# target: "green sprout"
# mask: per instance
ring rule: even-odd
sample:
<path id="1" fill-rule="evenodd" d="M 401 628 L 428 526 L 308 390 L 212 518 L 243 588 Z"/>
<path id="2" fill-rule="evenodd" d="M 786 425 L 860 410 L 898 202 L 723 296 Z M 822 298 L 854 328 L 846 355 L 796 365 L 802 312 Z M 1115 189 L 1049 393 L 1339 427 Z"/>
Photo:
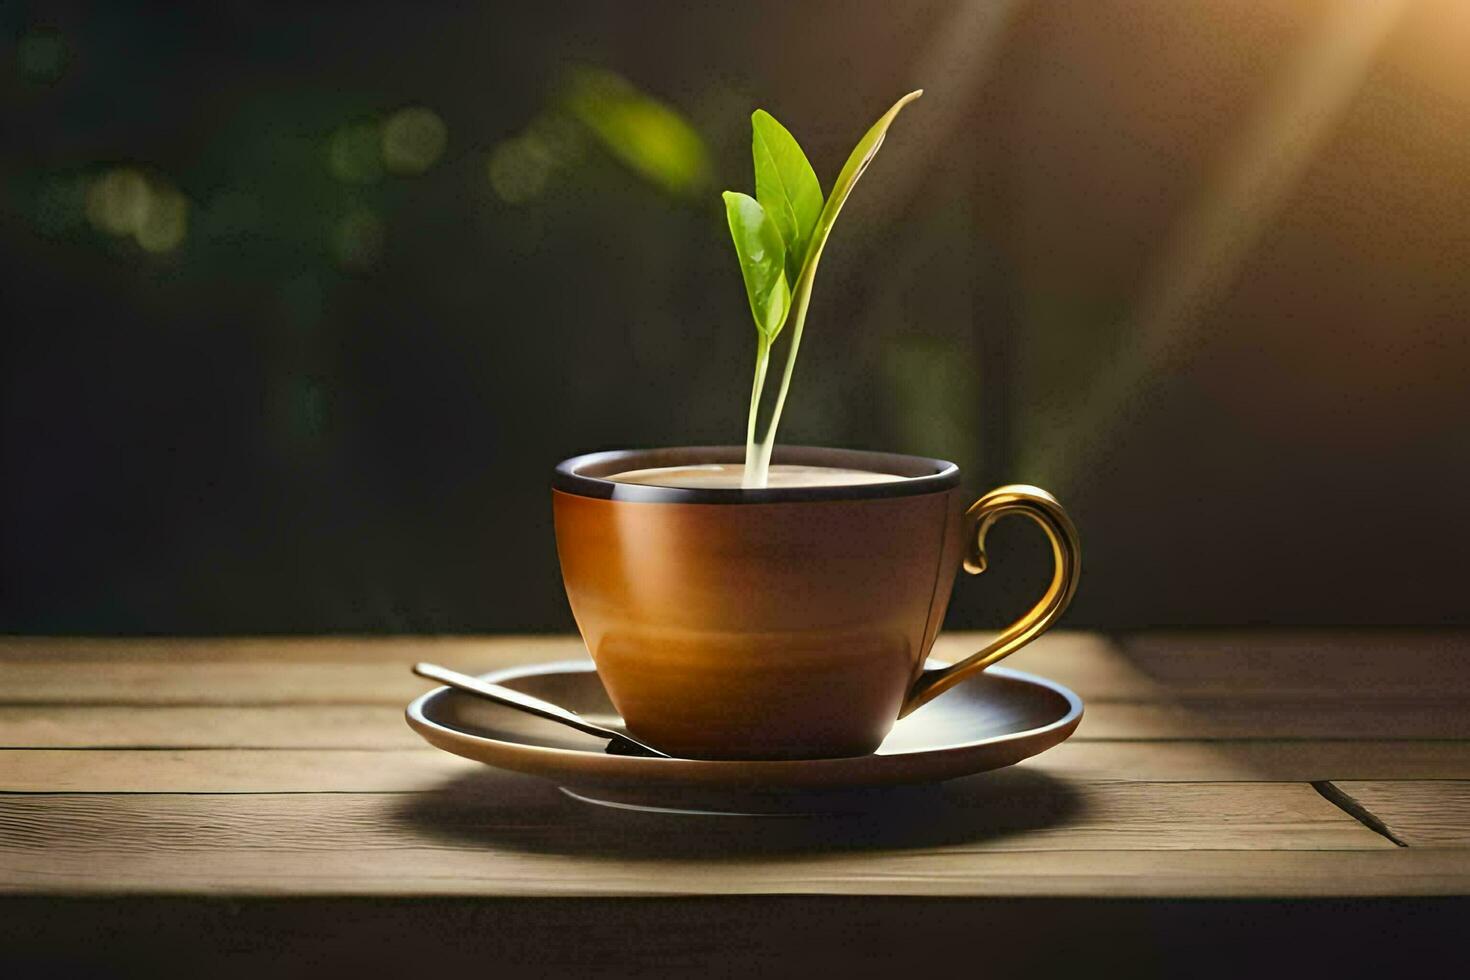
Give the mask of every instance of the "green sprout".
<path id="1" fill-rule="evenodd" d="M 729 191 L 723 193 L 728 222 L 757 331 L 757 356 L 747 427 L 744 487 L 765 488 L 776 434 L 787 396 L 809 306 L 815 274 L 825 243 L 840 211 L 857 182 L 877 152 L 899 110 L 922 94 L 918 89 L 902 97 L 869 129 L 852 151 L 825 201 L 816 174 L 794 137 L 770 114 L 761 109 L 752 114 L 752 148 L 756 181 L 756 197 Z M 779 390 L 764 438 L 757 442 L 757 418 L 773 345 L 794 309 L 795 320 Z"/>

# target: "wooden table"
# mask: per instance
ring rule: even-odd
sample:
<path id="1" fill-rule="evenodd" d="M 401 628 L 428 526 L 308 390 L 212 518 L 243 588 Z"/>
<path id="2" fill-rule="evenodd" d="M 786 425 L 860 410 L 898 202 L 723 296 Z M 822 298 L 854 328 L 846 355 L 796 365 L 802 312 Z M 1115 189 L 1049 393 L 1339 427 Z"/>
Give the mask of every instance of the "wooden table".
<path id="1" fill-rule="evenodd" d="M 1080 730 L 1067 744 L 1012 769 L 949 783 L 906 815 L 795 820 L 686 818 L 613 812 L 572 802 L 538 779 L 490 770 L 425 747 L 402 721 L 403 704 L 427 686 L 406 668 L 420 658 L 474 671 L 583 654 L 576 638 L 0 639 L 0 964 L 87 973 L 208 962 L 219 973 L 320 974 L 327 966 L 406 970 L 427 954 L 437 969 L 497 967 L 495 975 L 569 968 L 795 972 L 805 964 L 883 974 L 964 953 L 977 966 L 1117 965 L 1142 970 L 1231 964 L 1249 952 L 1338 972 L 1449 947 L 1470 917 L 1470 632 L 1240 632 L 1050 635 L 1011 662 L 1072 686 L 1088 703 Z M 945 636 L 935 655 L 955 658 L 979 643 L 965 634 Z"/>

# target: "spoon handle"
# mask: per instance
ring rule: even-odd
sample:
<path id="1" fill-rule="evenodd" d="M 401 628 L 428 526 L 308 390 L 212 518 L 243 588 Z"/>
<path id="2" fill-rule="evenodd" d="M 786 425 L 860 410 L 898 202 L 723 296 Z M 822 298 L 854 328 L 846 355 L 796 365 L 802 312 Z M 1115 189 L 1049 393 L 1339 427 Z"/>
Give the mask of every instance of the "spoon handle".
<path id="1" fill-rule="evenodd" d="M 412 668 L 415 674 L 500 704 L 567 725 L 585 733 L 608 739 L 622 738 L 621 734 L 587 721 L 572 711 L 530 695 L 431 663 L 420 662 Z"/>

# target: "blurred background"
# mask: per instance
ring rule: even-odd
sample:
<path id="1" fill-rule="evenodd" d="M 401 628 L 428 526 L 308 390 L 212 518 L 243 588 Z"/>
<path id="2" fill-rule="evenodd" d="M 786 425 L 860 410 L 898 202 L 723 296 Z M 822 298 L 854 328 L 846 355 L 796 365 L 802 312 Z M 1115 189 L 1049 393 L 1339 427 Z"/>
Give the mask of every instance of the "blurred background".
<path id="1" fill-rule="evenodd" d="M 1470 6 L 1461 1 L 924 2 L 330 5 L 7 3 L 0 7 L 0 261 L 0 630 L 19 633 L 434 632 L 571 629 L 552 539 L 547 475 L 558 459 L 591 449 L 742 441 L 755 339 L 718 192 L 752 189 L 748 114 L 764 106 L 800 139 L 827 188 L 858 135 L 901 93 L 922 86 L 844 211 L 822 266 L 780 441 L 909 452 L 955 459 L 974 492 L 1015 480 L 1050 487 L 1083 531 L 1085 572 L 1069 626 L 1470 623 Z M 1020 611 L 1048 574 L 1032 528 L 1001 526 L 992 572 L 958 586 L 950 626 L 999 626 Z"/>

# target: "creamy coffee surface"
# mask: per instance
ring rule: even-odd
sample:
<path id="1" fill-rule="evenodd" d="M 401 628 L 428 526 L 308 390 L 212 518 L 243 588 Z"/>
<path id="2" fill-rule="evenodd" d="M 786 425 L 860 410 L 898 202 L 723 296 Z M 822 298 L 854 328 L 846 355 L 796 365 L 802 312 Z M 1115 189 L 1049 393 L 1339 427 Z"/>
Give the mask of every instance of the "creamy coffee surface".
<path id="1" fill-rule="evenodd" d="M 630 470 L 606 477 L 613 482 L 679 488 L 720 489 L 741 489 L 744 477 L 744 464 L 703 464 Z M 899 475 L 852 469 L 784 464 L 771 464 L 766 488 L 825 487 L 897 482 L 908 478 Z"/>

